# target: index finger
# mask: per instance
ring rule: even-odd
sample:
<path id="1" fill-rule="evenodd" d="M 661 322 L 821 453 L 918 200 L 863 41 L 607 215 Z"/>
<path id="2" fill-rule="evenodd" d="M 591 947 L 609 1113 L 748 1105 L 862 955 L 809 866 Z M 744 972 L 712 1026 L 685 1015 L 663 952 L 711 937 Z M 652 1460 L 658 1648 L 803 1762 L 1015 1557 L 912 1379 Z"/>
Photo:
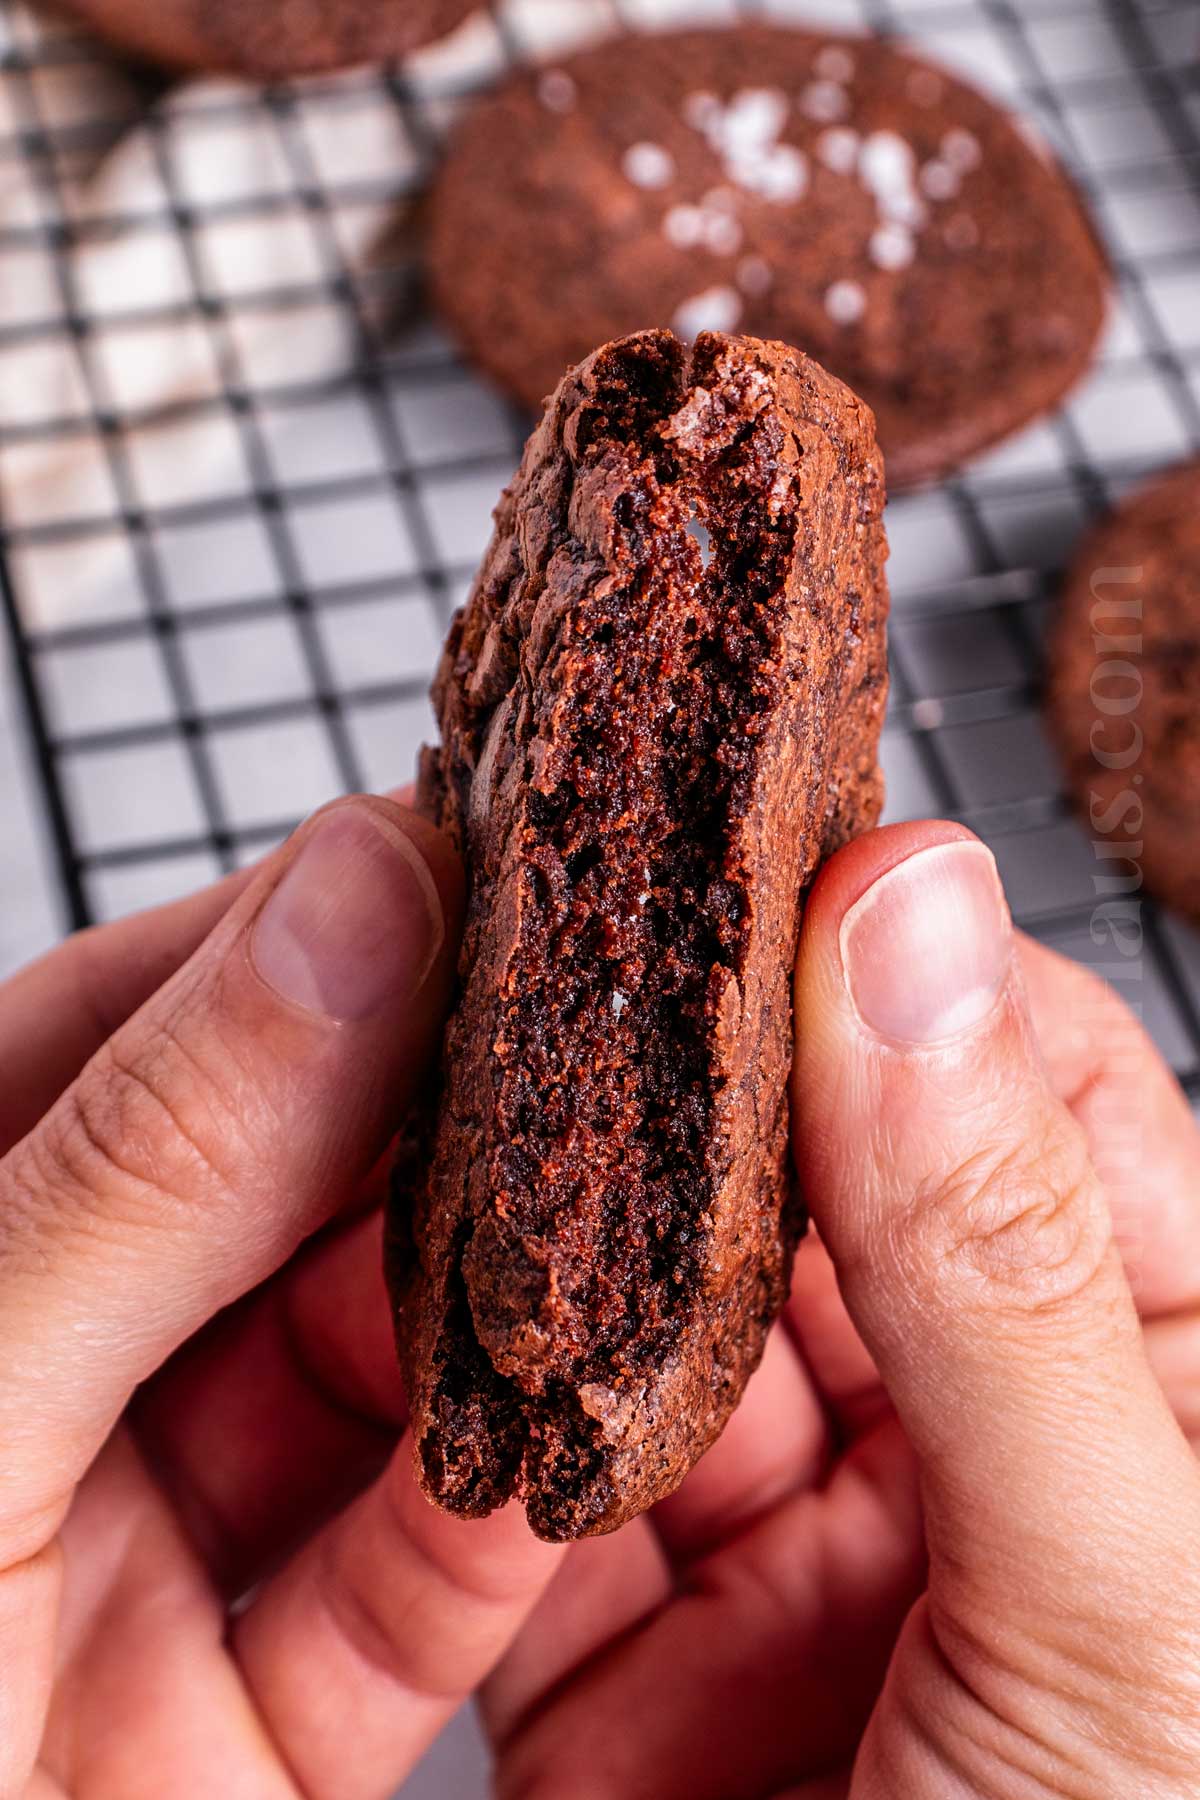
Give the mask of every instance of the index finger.
<path id="1" fill-rule="evenodd" d="M 1110 986 L 1085 967 L 1031 939 L 1018 938 L 1018 955 L 1033 1025 L 1053 1089 L 1084 1129 L 1092 1164 L 1104 1190 L 1127 1277 L 1142 1319 L 1149 1321 L 1200 1303 L 1200 1133 L 1181 1087 L 1140 1020 Z"/>
<path id="2" fill-rule="evenodd" d="M 260 862 L 178 901 L 78 932 L 0 986 L 0 1064 L 6 1076 L 0 1096 L 0 1158 L 27 1134 L 107 1039 L 136 1012 L 191 957 L 252 880 Z M 386 796 L 402 806 L 411 806 L 414 791 L 409 783 Z"/>
<path id="3" fill-rule="evenodd" d="M 0 1064 L 7 1074 L 0 1100 L 0 1157 L 27 1134 L 111 1034 L 126 1021 L 188 960 L 252 880 L 252 869 L 235 872 L 210 888 L 150 911 L 78 932 L 0 986 Z"/>

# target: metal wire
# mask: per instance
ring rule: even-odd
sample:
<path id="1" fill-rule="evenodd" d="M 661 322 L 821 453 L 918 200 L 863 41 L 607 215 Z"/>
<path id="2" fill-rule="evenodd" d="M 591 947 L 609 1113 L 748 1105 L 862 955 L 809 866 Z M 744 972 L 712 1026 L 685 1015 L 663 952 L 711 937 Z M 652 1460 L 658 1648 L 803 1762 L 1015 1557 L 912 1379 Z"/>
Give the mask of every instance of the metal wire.
<path id="1" fill-rule="evenodd" d="M 404 237 L 364 268 L 347 256 L 341 224 L 355 208 L 417 202 L 452 114 L 477 78 L 393 69 L 257 93 L 223 86 L 195 107 L 197 129 L 264 129 L 275 143 L 284 177 L 261 192 L 198 199 L 184 188 L 151 91 L 135 91 L 129 107 L 55 116 L 41 89 L 95 57 L 87 43 L 57 36 L 8 48 L 0 65 L 15 116 L 0 129 L 0 172 L 20 164 L 34 180 L 39 214 L 0 222 L 0 285 L 7 258 L 42 252 L 55 270 L 56 291 L 43 316 L 0 321 L 0 356 L 70 344 L 85 371 L 79 398 L 56 416 L 0 420 L 0 455 L 94 439 L 112 506 L 0 521 L 0 589 L 70 926 L 117 907 L 122 895 L 233 866 L 283 835 L 296 821 L 287 806 L 246 811 L 239 758 L 272 733 L 314 733 L 332 781 L 351 788 L 386 777 L 370 750 L 399 708 L 409 735 L 419 726 L 428 670 L 389 637 L 348 673 L 338 648 L 351 623 L 376 614 L 434 647 L 478 558 L 480 523 L 455 524 L 458 497 L 478 510 L 509 476 L 528 422 L 493 402 L 415 311 L 416 262 Z M 1090 198 L 1114 259 L 1124 322 L 1095 380 L 1038 430 L 1035 448 L 986 458 L 933 491 L 892 504 L 897 553 L 893 699 L 884 751 L 899 812 L 935 812 L 964 821 L 995 846 L 1021 921 L 1045 939 L 1088 954 L 1090 848 L 1073 823 L 1037 722 L 1041 632 L 1063 564 L 1081 528 L 1140 474 L 1200 448 L 1200 37 L 1191 0 L 840 0 L 835 21 L 904 35 L 952 62 L 983 54 L 1009 77 L 1013 104 L 1047 132 Z M 215 358 L 216 385 L 164 408 L 128 405 L 107 381 L 101 349 L 110 335 L 186 320 L 202 328 Z M 1148 909 L 1145 1012 L 1187 1086 L 1200 1093 L 1200 950 L 1180 926 Z M 26 602 L 21 571 L 30 560 L 103 539 L 125 545 L 134 577 L 128 600 L 95 617 L 49 619 Z M 248 292 L 224 292 L 203 249 L 210 230 L 294 216 L 305 228 L 314 264 L 305 280 Z M 106 296 L 102 315 L 76 284 L 73 254 L 82 243 L 168 232 L 181 251 L 187 289 L 174 297 Z M 192 495 L 146 495 L 134 446 L 140 431 L 207 425 L 229 431 L 245 476 Z M 136 784 L 140 757 L 169 752 L 190 785 L 179 817 L 108 839 L 87 817 L 87 789 L 120 756 Z M 151 655 L 166 697 L 152 716 L 82 722 L 54 697 L 65 666 L 99 656 Z M 81 213 L 72 204 L 71 169 L 137 123 L 146 128 L 161 197 L 132 213 Z M 241 349 L 248 321 L 299 318 L 316 306 L 342 322 L 350 349 L 340 372 L 256 371 Z M 242 696 L 196 679 L 199 648 L 234 644 L 230 632 L 285 628 L 296 671 L 293 690 Z M 252 532 L 265 548 L 255 583 L 180 601 L 168 547 L 174 538 L 223 530 Z M 367 98 L 393 108 L 409 153 L 394 171 L 328 171 L 314 149 L 313 121 L 350 121 Z M 280 419 L 350 405 L 362 434 L 358 466 L 281 469 L 271 433 Z M 494 9 L 495 49 L 485 76 L 536 51 L 538 0 L 505 0 Z M 386 569 L 337 561 L 356 507 L 388 521 L 405 553 Z M 805 21 L 829 9 L 787 0 L 735 0 L 739 13 Z M 607 0 L 609 23 L 644 23 L 647 0 Z M 312 564 L 313 523 L 328 516 L 336 543 Z M 1143 421 L 1133 436 L 1112 423 L 1112 393 Z M 388 773 L 402 780 L 412 745 L 397 738 Z M 1196 324 L 1161 299 L 1192 291 Z"/>

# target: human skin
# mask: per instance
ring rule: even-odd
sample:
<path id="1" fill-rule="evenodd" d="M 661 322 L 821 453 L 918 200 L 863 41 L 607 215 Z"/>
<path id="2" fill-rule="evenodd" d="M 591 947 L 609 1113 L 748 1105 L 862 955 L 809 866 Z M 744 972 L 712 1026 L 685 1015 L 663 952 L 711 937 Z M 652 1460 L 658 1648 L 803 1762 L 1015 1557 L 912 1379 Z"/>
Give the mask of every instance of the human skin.
<path id="1" fill-rule="evenodd" d="M 380 1166 L 397 1111 L 430 1065 L 449 988 L 461 902 L 460 875 L 441 840 L 394 801 L 357 799 L 328 808 L 259 869 L 167 910 L 74 939 L 0 993 L 0 1800 L 160 1800 L 165 1784 L 183 1800 L 384 1800 L 465 1695 L 480 1690 L 503 1800 L 1040 1800 L 1044 1796 L 1191 1796 L 1200 1785 L 1200 1470 L 1200 1154 L 1188 1106 L 1135 1021 L 1092 977 L 1012 934 L 990 855 L 955 825 L 909 825 L 872 833 L 833 858 L 810 897 L 796 976 L 795 1152 L 819 1233 L 801 1249 L 791 1304 L 731 1426 L 674 1497 L 621 1532 L 562 1551 L 533 1540 L 518 1510 L 466 1524 L 431 1509 L 416 1487 L 379 1269 Z M 1112 1155 L 1117 1114 L 1138 1154 Z"/>

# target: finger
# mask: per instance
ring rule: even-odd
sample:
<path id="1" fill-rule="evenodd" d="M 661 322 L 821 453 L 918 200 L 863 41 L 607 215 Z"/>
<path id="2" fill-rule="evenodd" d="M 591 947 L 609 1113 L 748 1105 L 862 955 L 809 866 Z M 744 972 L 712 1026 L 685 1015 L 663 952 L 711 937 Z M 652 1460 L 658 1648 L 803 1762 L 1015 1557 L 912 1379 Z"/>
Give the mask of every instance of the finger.
<path id="1" fill-rule="evenodd" d="M 1093 1166 L 1103 1186 L 1127 1277 L 1143 1318 L 1154 1318 L 1200 1304 L 1200 1132 L 1181 1087 L 1136 1016 L 1103 980 L 1090 971 L 1027 938 L 1018 938 L 1018 953 L 1034 1028 L 1053 1088 L 1085 1130 Z M 1114 973 L 1128 973 L 1129 958 L 1141 940 L 1125 945 L 1125 967 L 1115 966 Z"/>
<path id="2" fill-rule="evenodd" d="M 0 1640 L 18 1630 L 24 1647 L 19 1680 L 8 1686 L 0 1745 L 0 1792 L 19 1791 L 31 1769 L 40 1733 L 58 1589 L 52 1542 L 75 1484 L 136 1385 L 205 1319 L 268 1275 L 375 1164 L 435 1039 L 449 982 L 458 902 L 457 866 L 436 833 L 383 801 L 343 803 L 310 823 L 251 885 L 185 967 L 99 1052 L 46 1118 L 0 1164 L 0 1616 Z"/>
<path id="3" fill-rule="evenodd" d="M 568 1684 L 558 1659 L 550 1659 L 542 1702 L 528 1703 L 513 1735 L 499 1743 L 501 1800 L 554 1800 L 562 1794 L 651 1795 L 657 1800 L 727 1800 L 730 1795 L 764 1795 L 849 1758 L 872 1707 L 901 1622 L 919 1589 L 923 1569 L 918 1502 L 911 1458 L 894 1420 L 860 1442 L 822 1490 L 794 1494 L 732 1544 L 696 1566 L 680 1595 L 588 1662 Z"/>
<path id="4" fill-rule="evenodd" d="M 382 1282 L 382 1217 L 377 1211 L 312 1245 L 270 1281 L 191 1340 L 136 1396 L 131 1418 L 141 1447 L 217 1587 L 232 1598 L 244 1592 L 380 1474 L 407 1418 L 388 1303 Z"/>
<path id="5" fill-rule="evenodd" d="M 798 1347 L 840 1442 L 849 1442 L 877 1423 L 890 1406 L 877 1368 L 847 1312 L 828 1252 L 814 1229 L 809 1231 L 796 1256 L 791 1289 L 784 1317 L 786 1327 Z"/>
<path id="6" fill-rule="evenodd" d="M 0 1065 L 7 1073 L 0 1097 L 0 1156 L 31 1129 L 104 1042 L 186 962 L 255 877 L 254 867 L 234 872 L 215 885 L 173 903 L 76 934 L 0 986 Z M 400 805 L 412 805 L 411 784 L 386 796 Z"/>
<path id="7" fill-rule="evenodd" d="M 787 1334 L 778 1328 L 769 1335 L 762 1362 L 751 1378 L 742 1399 L 720 1438 L 696 1465 L 680 1488 L 653 1510 L 653 1525 L 671 1562 L 678 1566 L 704 1555 L 728 1541 L 798 1488 L 815 1485 L 826 1469 L 830 1447 L 826 1418 L 807 1372 Z"/>
<path id="8" fill-rule="evenodd" d="M 70 1575 L 58 1624 L 56 1683 L 38 1762 L 72 1796 L 111 1796 L 118 1800 L 163 1800 L 164 1793 L 296 1800 L 296 1795 L 243 1688 L 225 1644 L 223 1611 L 181 1538 L 176 1518 L 143 1467 L 123 1427 L 117 1427 L 81 1484 L 61 1534 Z"/>
<path id="9" fill-rule="evenodd" d="M 1164 1621 L 1179 1619 L 1178 1569 L 1200 1519 L 1198 1470 L 1153 1377 L 1082 1132 L 1051 1091 L 1038 1056 L 1014 961 L 1011 927 L 990 853 L 957 826 L 923 826 L 876 832 L 838 855 L 817 883 L 807 909 L 797 976 L 796 1146 L 801 1175 L 848 1304 L 921 1461 L 936 1608 L 942 1623 L 1013 1663 L 1048 1634 L 1088 1654 L 1119 1688 L 1130 1667 L 1113 1623 L 1159 1606 Z"/>
<path id="10" fill-rule="evenodd" d="M 161 908 L 76 934 L 0 986 L 0 1064 L 7 1072 L 0 1100 L 0 1155 L 30 1131 L 97 1050 L 196 950 L 253 878 L 251 870 L 237 871 L 210 888 Z"/>
<path id="11" fill-rule="evenodd" d="M 848 1800 L 851 1786 L 851 1776 L 849 1772 L 818 1777 L 775 1797 L 775 1800 Z"/>
<path id="12" fill-rule="evenodd" d="M 263 871 L 183 969 L 101 1050 L 38 1128 L 11 1152 L 0 1169 L 0 1450 L 6 1478 L 0 1502 L 0 1538 L 59 1506 L 135 1386 L 208 1317 L 269 1274 L 375 1165 L 436 1038 L 450 973 L 457 894 L 456 864 L 436 833 L 383 801 L 342 802 L 319 816 Z"/>
<path id="13" fill-rule="evenodd" d="M 1147 1328 L 1145 1342 L 1151 1366 L 1170 1403 L 1173 1414 L 1195 1453 L 1200 1455 L 1200 1358 L 1198 1342 L 1200 1323 L 1193 1310 L 1156 1320 Z"/>
<path id="14" fill-rule="evenodd" d="M 458 1521 L 430 1506 L 417 1487 L 411 1438 L 406 1437 L 384 1476 L 264 1588 L 234 1627 L 234 1645 L 243 1676 L 269 1731 L 308 1800 L 371 1800 L 392 1791 L 454 1712 L 487 1674 L 534 1607 L 562 1559 L 562 1550 L 535 1540 L 515 1503 L 481 1521 Z M 346 1721 L 353 1720 L 352 1744 L 347 1745 Z"/>
<path id="15" fill-rule="evenodd" d="M 503 1744 L 522 1728 L 532 1710 L 568 1676 L 620 1640 L 669 1601 L 673 1587 L 672 1576 L 656 1534 L 647 1518 L 642 1516 L 611 1535 L 589 1539 L 573 1545 L 535 1609 L 479 1696 L 483 1720 L 493 1744 Z"/>

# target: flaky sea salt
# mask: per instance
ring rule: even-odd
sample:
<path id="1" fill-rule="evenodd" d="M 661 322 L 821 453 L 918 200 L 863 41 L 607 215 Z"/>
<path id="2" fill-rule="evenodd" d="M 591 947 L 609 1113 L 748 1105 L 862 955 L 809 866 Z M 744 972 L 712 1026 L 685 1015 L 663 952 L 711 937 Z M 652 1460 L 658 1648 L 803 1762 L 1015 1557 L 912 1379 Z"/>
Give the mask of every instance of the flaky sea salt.
<path id="1" fill-rule="evenodd" d="M 879 130 L 869 134 L 863 142 L 859 156 L 859 172 L 865 186 L 878 197 L 912 190 L 916 156 L 907 141 L 891 130 Z"/>
<path id="2" fill-rule="evenodd" d="M 952 198 L 959 192 L 960 180 L 958 172 L 946 161 L 935 158 L 924 164 L 920 170 L 919 183 L 921 190 L 929 199 L 941 202 Z"/>
<path id="3" fill-rule="evenodd" d="M 953 128 L 945 133 L 941 141 L 942 155 L 951 166 L 962 173 L 968 172 L 979 165 L 982 153 L 979 141 L 974 134 L 964 128 Z"/>
<path id="4" fill-rule="evenodd" d="M 858 282 L 845 279 L 834 283 L 827 289 L 824 299 L 825 309 L 835 323 L 846 325 L 853 324 L 861 319 L 866 309 L 866 292 Z"/>
<path id="5" fill-rule="evenodd" d="M 742 242 L 742 227 L 734 212 L 722 199 L 722 190 L 715 190 L 699 205 L 680 205 L 670 208 L 663 218 L 662 229 L 669 242 L 679 249 L 705 248 L 715 255 L 728 256 L 736 253 Z"/>
<path id="6" fill-rule="evenodd" d="M 817 138 L 815 148 L 819 160 L 835 174 L 851 175 L 856 168 L 861 139 L 858 132 L 848 127 L 838 126 L 823 130 Z"/>
<path id="7" fill-rule="evenodd" d="M 727 177 L 740 188 L 780 205 L 798 200 L 807 189 L 809 174 L 807 159 L 795 145 L 778 142 L 789 110 L 786 94 L 775 88 L 740 89 L 724 107 L 714 96 L 704 93 L 689 95 L 684 105 L 684 116 L 704 137 L 722 163 Z"/>
<path id="8" fill-rule="evenodd" d="M 813 66 L 818 76 L 833 82 L 845 84 L 851 80 L 855 71 L 855 58 L 841 45 L 829 45 L 822 48 L 815 57 Z"/>
<path id="9" fill-rule="evenodd" d="M 634 185 L 644 189 L 655 190 L 664 188 L 669 185 L 675 174 L 675 164 L 672 156 L 665 148 L 653 142 L 643 141 L 631 145 L 626 151 L 622 160 L 622 168 L 627 179 Z"/>
<path id="10" fill-rule="evenodd" d="M 786 120 L 788 109 L 787 97 L 780 89 L 740 89 L 723 112 L 719 128 L 722 149 L 732 154 L 771 142 L 777 137 Z"/>
<path id="11" fill-rule="evenodd" d="M 747 256 L 740 261 L 737 267 L 737 277 L 739 285 L 746 294 L 755 297 L 761 296 L 769 290 L 773 281 L 773 272 L 767 260 L 760 256 Z"/>
<path id="12" fill-rule="evenodd" d="M 704 215 L 700 207 L 682 204 L 670 208 L 663 218 L 662 229 L 669 242 L 677 248 L 686 250 L 698 246 L 704 239 Z"/>
<path id="13" fill-rule="evenodd" d="M 704 215 L 703 241 L 707 249 L 716 256 L 733 256 L 741 247 L 743 234 L 741 225 L 737 218 L 724 211 L 706 211 Z"/>
<path id="14" fill-rule="evenodd" d="M 715 94 L 707 91 L 696 91 L 686 96 L 683 107 L 683 115 L 686 122 L 694 129 L 701 132 L 706 132 L 715 119 L 722 111 L 721 102 Z"/>
<path id="15" fill-rule="evenodd" d="M 704 331 L 729 331 L 735 328 L 742 315 L 742 298 L 734 288 L 722 285 L 710 288 L 689 298 L 678 307 L 672 321 L 673 328 L 677 335 L 686 340 L 691 341 Z"/>
<path id="16" fill-rule="evenodd" d="M 806 118 L 817 123 L 831 123 L 844 118 L 849 108 L 848 98 L 842 86 L 835 81 L 817 80 L 808 84 L 800 94 L 798 104 L 800 110 Z"/>
<path id="17" fill-rule="evenodd" d="M 785 203 L 799 199 L 807 189 L 809 175 L 807 159 L 799 149 L 789 144 L 777 144 L 758 152 L 731 159 L 730 166 L 741 186 L 774 203 Z"/>
<path id="18" fill-rule="evenodd" d="M 560 113 L 569 112 L 573 107 L 577 97 L 577 89 L 574 80 L 565 70 L 549 69 L 542 73 L 538 82 L 537 92 L 541 104 L 549 110 Z"/>
<path id="19" fill-rule="evenodd" d="M 894 271 L 909 266 L 914 259 L 915 247 L 913 236 L 904 225 L 888 223 L 879 226 L 872 234 L 868 246 L 868 253 L 873 263 L 882 270 Z"/>

